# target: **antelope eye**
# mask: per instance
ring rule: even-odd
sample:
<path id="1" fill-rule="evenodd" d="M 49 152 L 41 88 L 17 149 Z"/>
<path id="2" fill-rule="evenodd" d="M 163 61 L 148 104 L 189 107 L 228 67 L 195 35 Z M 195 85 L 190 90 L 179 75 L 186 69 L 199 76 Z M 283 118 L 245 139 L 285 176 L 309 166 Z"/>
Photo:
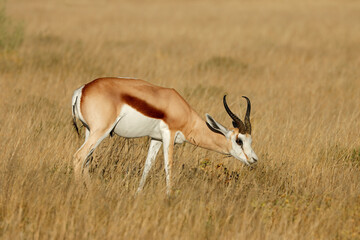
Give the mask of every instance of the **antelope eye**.
<path id="1" fill-rule="evenodd" d="M 243 146 L 243 141 L 239 138 L 237 138 L 236 141 L 237 144 L 241 146 Z"/>

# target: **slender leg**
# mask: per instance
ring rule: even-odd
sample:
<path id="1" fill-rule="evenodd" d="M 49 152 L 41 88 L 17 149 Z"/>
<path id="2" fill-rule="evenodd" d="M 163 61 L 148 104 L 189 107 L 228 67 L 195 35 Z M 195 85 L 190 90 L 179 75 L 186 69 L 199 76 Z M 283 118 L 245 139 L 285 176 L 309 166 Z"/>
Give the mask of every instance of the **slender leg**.
<path id="1" fill-rule="evenodd" d="M 136 193 L 137 193 L 141 192 L 145 184 L 148 173 L 150 170 L 159 150 L 161 146 L 162 142 L 154 139 L 151 139 L 150 145 L 147 156 L 143 172 L 142 177 L 140 181 L 140 183 Z"/>
<path id="2" fill-rule="evenodd" d="M 74 155 L 75 157 L 76 155 L 83 147 L 87 141 L 89 137 L 90 133 L 91 132 L 87 129 L 85 129 L 85 138 L 84 142 L 78 150 Z"/>
<path id="3" fill-rule="evenodd" d="M 78 180 L 81 178 L 82 172 L 85 176 L 85 184 L 90 187 L 90 180 L 89 173 L 87 167 L 90 162 L 89 158 L 98 145 L 105 139 L 119 122 L 123 116 L 118 116 L 115 122 L 111 124 L 110 123 L 106 124 L 93 122 L 92 126 L 91 131 L 86 130 L 85 135 L 85 142 L 74 155 L 74 167 L 75 179 Z"/>
<path id="4" fill-rule="evenodd" d="M 74 157 L 74 171 L 76 180 L 79 180 L 84 172 L 86 184 L 87 186 L 90 180 L 88 171 L 87 166 L 87 161 L 90 156 L 98 145 L 100 144 L 102 140 L 108 136 L 108 131 L 104 130 L 97 130 L 95 131 L 90 133 L 88 137 L 85 142 L 75 154 Z"/>
<path id="5" fill-rule="evenodd" d="M 166 176 L 166 180 L 167 192 L 166 190 L 167 195 L 171 195 L 171 172 L 173 156 L 174 140 L 174 134 L 172 134 L 169 130 L 168 132 L 163 134 L 163 138 L 164 160 L 164 164 Z"/>

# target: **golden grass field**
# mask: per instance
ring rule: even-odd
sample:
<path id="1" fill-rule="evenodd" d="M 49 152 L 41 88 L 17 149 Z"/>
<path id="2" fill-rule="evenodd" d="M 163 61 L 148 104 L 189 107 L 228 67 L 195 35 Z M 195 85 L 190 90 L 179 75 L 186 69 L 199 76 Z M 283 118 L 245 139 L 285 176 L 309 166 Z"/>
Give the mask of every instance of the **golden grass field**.
<path id="1" fill-rule="evenodd" d="M 0 239 L 360 239 L 360 3 L 356 1 L 214 1 L 210 0 L 188 1 L 130 1 L 10 0 L 2 3 L 8 22 L 4 30 L 9 33 L 18 25 L 18 34 L 9 35 L 7 43 L 0 50 Z M 232 122 L 222 106 L 222 96 L 227 92 L 230 108 L 244 117 L 246 101 L 240 96 L 245 95 L 252 99 L 253 148 L 259 157 L 259 163 L 253 168 L 246 167 L 237 160 L 187 144 L 175 147 L 173 175 L 174 194 L 168 199 L 165 193 L 165 177 L 161 150 L 141 195 L 134 197 L 144 165 L 149 139 L 124 139 L 119 137 L 107 138 L 95 151 L 91 172 L 93 188 L 89 191 L 73 180 L 72 157 L 84 140 L 78 137 L 71 123 L 71 98 L 74 88 L 101 76 L 125 76 L 141 78 L 162 86 L 175 88 L 201 116 L 208 113 L 229 128 Z"/>

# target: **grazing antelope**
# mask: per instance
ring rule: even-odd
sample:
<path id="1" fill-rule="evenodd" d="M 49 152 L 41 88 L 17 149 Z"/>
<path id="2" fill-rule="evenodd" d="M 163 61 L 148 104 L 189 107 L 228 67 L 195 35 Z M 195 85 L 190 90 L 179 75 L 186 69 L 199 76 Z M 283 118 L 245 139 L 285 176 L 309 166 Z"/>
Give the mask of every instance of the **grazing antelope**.
<path id="1" fill-rule="evenodd" d="M 87 175 L 87 168 L 91 154 L 104 138 L 114 133 L 125 138 L 131 138 L 147 136 L 151 138 L 150 145 L 138 191 L 142 190 L 151 167 L 162 144 L 163 146 L 167 193 L 171 192 L 171 172 L 174 144 L 186 142 L 224 154 L 232 156 L 248 165 L 256 162 L 258 158 L 251 146 L 252 142 L 250 116 L 251 106 L 250 101 L 247 97 L 243 96 L 247 101 L 247 109 L 244 122 L 239 119 L 229 108 L 226 102 L 226 94 L 223 98 L 224 107 L 233 121 L 233 129 L 229 130 L 214 120 L 210 115 L 206 114 L 206 122 L 202 119 L 180 95 L 173 89 L 157 86 L 142 80 L 126 78 L 100 78 L 88 83 L 75 90 L 72 99 L 72 110 L 74 125 L 77 131 L 76 119 L 80 120 L 86 129 L 85 142 L 75 154 L 74 159 L 74 166 L 75 176 L 79 179 L 84 169 Z"/>

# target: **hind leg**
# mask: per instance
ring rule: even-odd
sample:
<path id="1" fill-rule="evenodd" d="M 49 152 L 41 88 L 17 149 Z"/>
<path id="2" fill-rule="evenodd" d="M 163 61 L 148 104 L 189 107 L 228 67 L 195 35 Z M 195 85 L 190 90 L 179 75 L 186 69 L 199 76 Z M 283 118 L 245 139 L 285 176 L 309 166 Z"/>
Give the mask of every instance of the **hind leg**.
<path id="1" fill-rule="evenodd" d="M 74 154 L 74 162 L 73 160 L 74 168 L 75 178 L 78 182 L 82 177 L 82 173 L 84 175 L 86 183 L 87 186 L 90 180 L 88 169 L 88 163 L 89 158 L 95 149 L 109 134 L 109 133 L 108 129 L 97 129 L 99 130 L 91 131 L 89 132 L 88 137 L 86 137 L 85 143 L 81 146 L 79 150 Z"/>

